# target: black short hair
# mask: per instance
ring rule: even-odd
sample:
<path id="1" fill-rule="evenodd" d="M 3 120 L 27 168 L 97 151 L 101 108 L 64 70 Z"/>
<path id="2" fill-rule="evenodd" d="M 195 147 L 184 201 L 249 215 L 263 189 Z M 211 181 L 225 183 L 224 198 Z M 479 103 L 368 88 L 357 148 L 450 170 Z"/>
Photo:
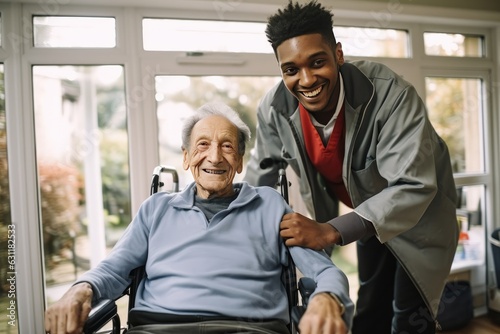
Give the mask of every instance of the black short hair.
<path id="1" fill-rule="evenodd" d="M 333 31 L 333 14 L 315 0 L 313 0 L 306 4 L 295 3 L 291 0 L 283 9 L 279 9 L 277 13 L 269 17 L 265 33 L 275 53 L 278 46 L 285 40 L 305 34 L 318 33 L 322 35 L 326 42 L 330 43 L 332 47 L 335 47 L 336 41 Z"/>

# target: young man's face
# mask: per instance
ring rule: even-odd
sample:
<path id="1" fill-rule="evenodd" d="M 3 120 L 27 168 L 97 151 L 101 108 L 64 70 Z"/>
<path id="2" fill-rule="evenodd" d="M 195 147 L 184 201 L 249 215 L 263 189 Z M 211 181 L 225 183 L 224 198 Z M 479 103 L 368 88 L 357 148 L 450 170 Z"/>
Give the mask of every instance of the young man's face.
<path id="1" fill-rule="evenodd" d="M 338 42 L 334 50 L 324 41 L 322 36 L 318 33 L 314 33 L 290 38 L 279 45 L 276 50 L 276 55 L 282 74 L 283 81 L 288 89 L 310 113 L 321 112 L 328 112 L 336 106 L 338 95 L 334 94 L 335 88 L 337 84 L 339 67 L 344 63 L 342 48 Z"/>
<path id="2" fill-rule="evenodd" d="M 184 160 L 183 165 L 184 169 L 190 169 L 197 186 L 197 195 L 202 198 L 221 197 L 229 196 L 233 194 L 233 187 L 232 183 L 236 173 L 241 173 L 242 169 L 242 157 L 238 152 L 238 128 L 225 117 L 213 115 L 201 120 L 193 127 L 190 140 L 190 146 L 188 150 L 184 148 L 183 153 Z"/>

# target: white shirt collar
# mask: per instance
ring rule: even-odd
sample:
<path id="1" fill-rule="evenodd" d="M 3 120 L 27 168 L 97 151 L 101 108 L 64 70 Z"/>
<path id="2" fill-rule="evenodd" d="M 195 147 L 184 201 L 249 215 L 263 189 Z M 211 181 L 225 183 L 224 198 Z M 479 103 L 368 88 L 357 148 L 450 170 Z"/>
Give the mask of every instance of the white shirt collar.
<path id="1" fill-rule="evenodd" d="M 339 114 L 344 102 L 345 96 L 344 86 L 342 76 L 340 72 L 338 72 L 339 76 L 338 81 L 340 85 L 339 97 L 335 112 L 333 116 L 326 125 L 324 125 L 316 121 L 312 114 L 309 114 L 310 119 L 320 135 L 322 139 L 324 146 L 327 143 L 333 131 L 334 126 L 337 118 Z"/>

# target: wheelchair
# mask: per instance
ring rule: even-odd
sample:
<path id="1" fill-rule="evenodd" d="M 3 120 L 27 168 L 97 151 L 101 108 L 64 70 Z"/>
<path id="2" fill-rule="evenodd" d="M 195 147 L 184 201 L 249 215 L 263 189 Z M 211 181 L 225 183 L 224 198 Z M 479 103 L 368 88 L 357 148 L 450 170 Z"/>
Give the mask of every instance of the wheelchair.
<path id="1" fill-rule="evenodd" d="M 289 265 L 283 268 L 281 278 L 286 290 L 287 294 L 289 308 L 290 320 L 288 327 L 290 334 L 294 334 L 298 333 L 297 327 L 300 319 L 305 311 L 309 297 L 314 291 L 316 284 L 313 279 L 306 277 L 302 277 L 297 284 L 296 268 L 289 253 L 288 255 Z M 83 334 L 125 334 L 131 328 L 130 324 L 122 328 L 116 300 L 106 299 L 93 306 L 84 327 Z M 175 168 L 167 166 L 158 166 L 154 168 L 151 182 L 150 195 L 159 191 L 165 184 L 161 180 L 161 174 L 166 173 L 170 174 L 172 179 L 172 192 L 179 192 L 179 180 L 177 172 Z M 139 267 L 131 271 L 130 275 L 131 283 L 118 299 L 128 295 L 128 313 L 134 307 L 137 290 L 141 281 L 147 274 L 144 267 Z M 284 169 L 280 169 L 279 179 L 277 184 L 284 199 L 288 202 L 288 183 Z M 110 322 L 112 325 L 112 329 L 100 331 Z M 301 298 L 301 303 L 299 306 L 299 293 Z"/>

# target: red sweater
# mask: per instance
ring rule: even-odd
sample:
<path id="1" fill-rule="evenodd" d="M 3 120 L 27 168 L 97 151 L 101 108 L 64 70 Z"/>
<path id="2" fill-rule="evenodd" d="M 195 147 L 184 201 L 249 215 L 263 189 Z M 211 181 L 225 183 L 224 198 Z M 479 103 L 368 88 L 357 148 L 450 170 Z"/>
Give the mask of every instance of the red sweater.
<path id="1" fill-rule="evenodd" d="M 345 126 L 344 117 L 345 109 L 343 104 L 335 124 L 334 129 L 325 148 L 321 138 L 313 124 L 310 118 L 309 113 L 300 103 L 299 108 L 306 150 L 310 160 L 318 172 L 324 177 L 328 184 L 331 192 L 344 204 L 352 208 L 352 203 L 349 195 L 344 185 L 342 178 L 342 169 L 345 147 Z"/>

